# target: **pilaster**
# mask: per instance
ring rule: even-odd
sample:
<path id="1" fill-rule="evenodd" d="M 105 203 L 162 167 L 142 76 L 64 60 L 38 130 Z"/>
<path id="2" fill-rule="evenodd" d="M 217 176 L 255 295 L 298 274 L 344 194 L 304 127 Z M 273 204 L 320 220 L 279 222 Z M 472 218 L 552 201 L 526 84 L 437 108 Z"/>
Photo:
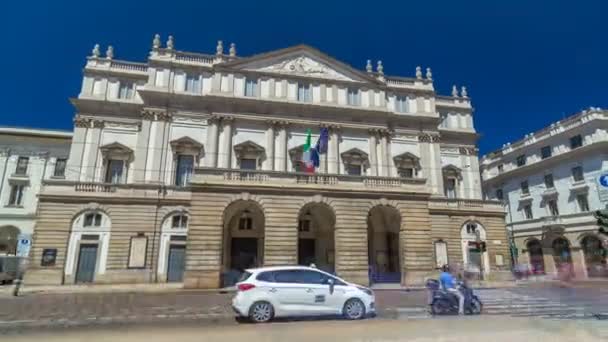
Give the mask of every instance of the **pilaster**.
<path id="1" fill-rule="evenodd" d="M 216 116 L 212 116 L 207 119 L 207 141 L 205 155 L 205 165 L 208 167 L 217 167 L 218 153 L 218 144 L 219 128 L 220 118 Z"/>
<path id="2" fill-rule="evenodd" d="M 370 148 L 369 146 L 370 154 L 370 168 L 371 176 L 378 176 L 378 159 L 376 151 L 377 149 L 377 130 L 373 129 L 369 129 L 368 131 L 369 135 L 369 142 Z"/>
<path id="3" fill-rule="evenodd" d="M 339 151 L 340 131 L 340 126 L 330 126 L 330 137 L 328 145 L 328 172 L 331 174 L 340 174 L 340 167 L 339 163 L 340 163 Z"/>
<path id="4" fill-rule="evenodd" d="M 287 141 L 288 137 L 287 130 L 288 123 L 283 121 L 276 123 L 275 129 L 278 129 L 278 133 L 276 143 L 275 145 L 276 151 L 274 158 L 275 158 L 275 170 L 284 172 L 287 171 Z"/>

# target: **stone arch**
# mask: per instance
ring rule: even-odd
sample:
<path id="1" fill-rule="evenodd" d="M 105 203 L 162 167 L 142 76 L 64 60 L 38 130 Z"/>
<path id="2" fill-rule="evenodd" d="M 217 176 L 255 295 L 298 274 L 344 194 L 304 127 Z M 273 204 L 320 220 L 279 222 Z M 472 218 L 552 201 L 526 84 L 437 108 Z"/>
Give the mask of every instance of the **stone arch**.
<path id="1" fill-rule="evenodd" d="M 21 230 L 19 228 L 12 225 L 6 225 L 1 227 L 0 228 L 0 255 L 4 254 L 9 255 L 17 255 L 17 247 L 19 235 L 21 234 Z"/>
<path id="2" fill-rule="evenodd" d="M 403 253 L 401 240 L 404 233 L 401 229 L 403 219 L 397 201 L 388 200 L 384 198 L 372 201 L 368 212 L 367 223 L 368 249 L 368 259 L 370 283 L 380 283 L 385 282 L 400 283 L 402 277 Z"/>
<path id="3" fill-rule="evenodd" d="M 368 212 L 374 208 L 380 206 L 386 206 L 391 207 L 399 211 L 401 211 L 401 204 L 399 201 L 395 200 L 388 199 L 384 197 L 370 201 L 367 208 Z"/>
<path id="4" fill-rule="evenodd" d="M 158 278 L 162 281 L 173 282 L 179 282 L 183 281 L 183 277 L 185 265 L 186 243 L 188 229 L 190 222 L 190 214 L 188 208 L 183 206 L 162 207 L 161 214 L 162 219 L 160 220 L 161 229 L 156 270 Z"/>
<path id="5" fill-rule="evenodd" d="M 534 274 L 545 274 L 545 266 L 544 259 L 543 246 L 542 241 L 535 237 L 530 237 L 523 241 L 529 257 L 529 261 L 531 268 L 531 272 Z"/>
<path id="6" fill-rule="evenodd" d="M 64 272 L 67 280 L 72 280 L 77 283 L 81 283 L 94 282 L 99 275 L 105 274 L 112 226 L 112 220 L 108 208 L 97 203 L 92 202 L 83 205 L 76 209 L 70 224 L 71 229 L 66 257 Z"/>
<path id="7" fill-rule="evenodd" d="M 324 201 L 320 198 L 315 198 L 311 201 L 308 201 L 299 208 L 297 219 L 298 241 L 298 264 L 307 266 L 313 264 L 318 268 L 331 273 L 335 272 L 335 237 L 336 213 L 329 201 Z"/>
<path id="8" fill-rule="evenodd" d="M 486 243 L 486 249 L 487 247 L 487 231 L 482 223 L 476 217 L 469 217 L 462 225 L 460 231 L 461 244 L 462 248 L 463 264 L 465 273 L 469 273 L 473 276 L 479 275 L 478 276 L 482 277 L 490 272 L 490 266 L 489 255 L 487 251 L 483 252 L 477 242 L 481 242 Z"/>
<path id="9" fill-rule="evenodd" d="M 244 270 L 248 268 L 263 266 L 264 250 L 265 224 L 265 211 L 262 203 L 257 196 L 245 195 L 236 195 L 223 210 L 222 217 L 222 264 L 223 268 L 222 279 L 223 286 L 229 286 L 234 285 Z"/>

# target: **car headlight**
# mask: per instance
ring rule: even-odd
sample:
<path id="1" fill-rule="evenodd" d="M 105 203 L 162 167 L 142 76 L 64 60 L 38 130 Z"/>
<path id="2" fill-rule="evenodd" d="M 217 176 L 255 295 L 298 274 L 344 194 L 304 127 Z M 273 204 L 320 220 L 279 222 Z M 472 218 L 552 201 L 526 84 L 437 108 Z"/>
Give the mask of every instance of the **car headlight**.
<path id="1" fill-rule="evenodd" d="M 375 295 L 374 294 L 372 290 L 368 288 L 362 287 L 358 287 L 358 289 L 362 291 L 368 295 L 371 296 Z"/>

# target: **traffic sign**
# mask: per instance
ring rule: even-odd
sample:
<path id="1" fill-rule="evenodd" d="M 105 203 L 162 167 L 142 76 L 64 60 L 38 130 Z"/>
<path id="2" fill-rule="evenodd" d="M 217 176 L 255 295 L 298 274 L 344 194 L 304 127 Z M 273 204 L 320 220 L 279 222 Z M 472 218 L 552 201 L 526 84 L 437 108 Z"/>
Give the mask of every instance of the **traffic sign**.
<path id="1" fill-rule="evenodd" d="M 27 257 L 29 254 L 30 249 L 32 243 L 31 236 L 27 234 L 22 234 L 18 236 L 17 251 L 17 256 L 23 257 Z"/>
<path id="2" fill-rule="evenodd" d="M 602 173 L 598 178 L 598 192 L 599 198 L 601 202 L 608 202 L 608 173 Z"/>

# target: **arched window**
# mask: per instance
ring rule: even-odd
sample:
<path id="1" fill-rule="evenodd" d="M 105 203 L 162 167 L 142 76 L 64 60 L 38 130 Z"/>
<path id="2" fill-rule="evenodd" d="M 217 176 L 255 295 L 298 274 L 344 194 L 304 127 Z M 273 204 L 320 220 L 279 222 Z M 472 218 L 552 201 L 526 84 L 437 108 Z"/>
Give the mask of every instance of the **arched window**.
<path id="1" fill-rule="evenodd" d="M 172 217 L 171 222 L 172 222 L 171 227 L 173 228 L 180 229 L 184 229 L 188 227 L 188 216 L 184 214 L 177 214 Z"/>
<path id="2" fill-rule="evenodd" d="M 0 255 L 15 255 L 17 250 L 17 240 L 20 233 L 19 229 L 13 226 L 6 226 L 0 228 Z"/>

